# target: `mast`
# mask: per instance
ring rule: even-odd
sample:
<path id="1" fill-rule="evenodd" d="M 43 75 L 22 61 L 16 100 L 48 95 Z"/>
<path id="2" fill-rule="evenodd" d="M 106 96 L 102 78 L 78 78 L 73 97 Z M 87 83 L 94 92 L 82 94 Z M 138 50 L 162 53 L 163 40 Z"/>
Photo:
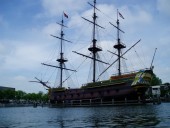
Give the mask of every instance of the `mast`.
<path id="1" fill-rule="evenodd" d="M 62 49 L 63 39 L 64 34 L 63 31 L 63 27 L 64 21 L 63 20 L 63 16 L 62 14 L 62 19 L 61 23 L 62 23 L 61 27 L 60 38 L 61 36 L 60 45 L 61 46 L 60 53 L 60 58 L 56 60 L 59 62 L 60 68 L 60 87 L 62 87 L 62 83 L 63 73 L 63 64 L 69 60 L 65 59 L 64 58 L 64 54 L 62 50 L 64 49 Z"/>
<path id="2" fill-rule="evenodd" d="M 121 43 L 120 36 L 120 32 L 119 34 L 120 31 L 124 33 L 125 32 L 121 30 L 119 25 L 120 23 L 119 22 L 118 13 L 119 13 L 117 9 L 117 22 L 116 20 L 117 26 L 113 26 L 117 28 L 117 44 L 114 45 L 114 48 L 117 49 L 118 53 L 117 57 L 118 55 L 118 74 L 120 77 L 121 73 L 121 50 L 124 48 L 126 48 L 125 44 Z"/>
<path id="3" fill-rule="evenodd" d="M 62 88 L 63 84 L 63 70 L 76 71 L 74 70 L 63 67 L 65 66 L 65 62 L 69 61 L 65 58 L 64 59 L 63 46 L 63 41 L 70 42 L 72 42 L 65 39 L 64 40 L 64 36 L 63 27 L 67 27 L 64 25 L 63 15 L 62 13 L 62 18 L 61 25 L 60 23 L 56 23 L 58 24 L 61 26 L 60 37 L 56 37 L 58 36 L 50 35 L 56 38 L 60 39 L 60 58 L 55 61 L 58 61 L 59 62 L 59 66 L 55 66 L 47 64 L 41 63 L 44 65 L 52 67 L 59 68 L 60 70 L 60 86 L 58 86 Z"/>
<path id="4" fill-rule="evenodd" d="M 94 9 L 93 18 L 93 40 L 92 41 L 93 45 L 87 49 L 91 52 L 92 52 L 93 56 L 93 82 L 97 81 L 96 80 L 96 56 L 97 52 L 102 51 L 102 49 L 98 47 L 97 47 L 96 43 L 97 41 L 95 36 L 96 30 L 96 18 L 97 18 L 95 10 L 96 10 L 96 0 L 94 0 L 93 11 Z"/>
<path id="5" fill-rule="evenodd" d="M 97 58 L 97 53 L 103 50 L 102 49 L 102 48 L 98 46 L 97 46 L 96 42 L 97 44 L 96 33 L 96 26 L 101 28 L 104 29 L 104 28 L 96 23 L 97 16 L 96 14 L 96 10 L 100 11 L 100 10 L 96 8 L 96 0 L 94 0 L 94 4 L 93 5 L 88 2 L 88 4 L 92 6 L 93 8 L 93 17 L 92 15 L 93 21 L 91 21 L 83 17 L 82 18 L 87 21 L 93 24 L 93 34 L 92 45 L 87 49 L 92 53 L 92 57 L 79 53 L 75 51 L 73 51 L 73 52 L 83 56 L 84 57 L 88 57 L 86 58 L 92 59 L 93 63 L 93 77 L 92 81 L 95 82 L 96 82 L 96 61 L 106 64 L 109 64 L 98 59 Z"/>
<path id="6" fill-rule="evenodd" d="M 116 44 L 113 46 L 116 50 L 117 48 L 118 54 L 114 53 L 110 51 L 107 51 L 117 56 L 117 59 L 110 64 L 103 72 L 101 72 L 97 80 L 99 80 L 100 77 L 114 64 L 118 61 L 118 74 L 120 77 L 121 73 L 121 58 L 123 59 L 127 59 L 123 57 L 125 54 L 138 44 L 141 40 L 141 39 L 139 40 L 127 50 L 123 53 L 122 54 L 121 49 L 126 48 L 125 44 L 123 44 L 120 40 L 120 32 L 125 33 L 124 31 L 120 29 L 118 15 L 119 13 L 119 15 L 123 20 L 124 18 L 118 11 L 117 9 L 117 22 L 116 20 L 117 25 L 115 25 L 110 22 L 109 23 L 117 29 L 117 44 Z"/>

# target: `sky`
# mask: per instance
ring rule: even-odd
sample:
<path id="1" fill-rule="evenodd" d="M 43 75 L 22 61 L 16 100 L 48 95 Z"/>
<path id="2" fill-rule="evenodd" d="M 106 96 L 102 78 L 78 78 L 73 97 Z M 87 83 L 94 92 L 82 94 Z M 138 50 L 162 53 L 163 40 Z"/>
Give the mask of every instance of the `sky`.
<path id="1" fill-rule="evenodd" d="M 41 65 L 41 63 L 45 63 L 57 65 L 56 59 L 59 57 L 59 53 L 60 41 L 57 39 L 50 36 L 50 34 L 60 36 L 60 26 L 56 23 L 60 23 L 64 11 L 68 15 L 68 19 L 64 17 L 64 24 L 69 28 L 64 28 L 64 38 L 73 42 L 71 43 L 64 42 L 64 57 L 70 60 L 66 64 L 67 68 L 72 68 L 78 71 L 75 73 L 69 72 L 71 76 L 70 80 L 71 85 L 63 85 L 67 87 L 77 88 L 86 83 L 92 78 L 88 76 L 90 70 L 89 68 L 91 63 L 89 59 L 82 57 L 72 52 L 75 51 L 88 55 L 90 55 L 88 48 L 91 44 L 92 36 L 92 25 L 81 18 L 82 16 L 92 21 L 92 8 L 87 2 L 93 3 L 93 0 L 15 0 L 0 0 L 0 86 L 13 87 L 17 90 L 21 90 L 29 93 L 32 92 L 47 91 L 44 87 L 37 83 L 28 82 L 34 80 L 34 76 L 44 81 L 49 81 L 49 86 L 53 87 L 57 86 L 59 75 L 56 69 Z M 133 49 L 124 56 L 127 60 L 127 62 L 121 65 L 125 67 L 122 71 L 128 71 L 141 69 L 150 67 L 155 48 L 157 48 L 156 56 L 153 63 L 154 67 L 154 73 L 161 79 L 163 83 L 170 82 L 169 76 L 170 72 L 170 61 L 169 57 L 170 53 L 170 35 L 169 37 L 170 29 L 170 7 L 169 9 L 170 1 L 168 0 L 112 0 L 97 0 L 97 8 L 101 11 L 96 11 L 98 17 L 96 22 L 106 29 L 97 28 L 97 35 L 96 33 L 97 44 L 103 48 L 103 53 L 101 53 L 101 59 L 110 63 L 111 63 L 117 58 L 106 51 L 109 50 L 115 52 L 113 46 L 116 42 L 116 29 L 108 23 L 111 22 L 116 25 L 117 8 L 125 19 L 119 17 L 120 23 L 120 27 L 125 33 L 120 35 L 122 42 L 129 48 L 136 42 L 141 39 L 140 43 L 136 45 Z M 116 63 L 107 73 L 106 79 L 113 74 L 117 73 Z M 102 67 L 106 68 L 107 64 Z"/>

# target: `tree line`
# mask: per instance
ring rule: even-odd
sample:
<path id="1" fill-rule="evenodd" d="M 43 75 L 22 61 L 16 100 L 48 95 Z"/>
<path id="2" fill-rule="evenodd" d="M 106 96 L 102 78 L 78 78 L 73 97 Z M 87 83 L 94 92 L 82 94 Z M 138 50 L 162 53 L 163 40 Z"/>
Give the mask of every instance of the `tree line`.
<path id="1" fill-rule="evenodd" d="M 45 94 L 42 92 L 41 91 L 37 93 L 27 93 L 23 91 L 19 90 L 18 91 L 12 90 L 0 90 L 0 101 L 9 100 L 15 100 L 17 101 L 21 100 L 30 101 L 35 101 L 48 102 L 48 94 Z"/>

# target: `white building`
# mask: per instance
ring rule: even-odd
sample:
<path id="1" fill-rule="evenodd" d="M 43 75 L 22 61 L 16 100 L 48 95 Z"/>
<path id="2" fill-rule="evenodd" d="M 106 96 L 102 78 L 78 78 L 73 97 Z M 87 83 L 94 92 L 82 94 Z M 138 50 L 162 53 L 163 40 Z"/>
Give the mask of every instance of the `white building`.
<path id="1" fill-rule="evenodd" d="M 160 91 L 161 86 L 159 85 L 155 86 L 152 86 L 151 88 L 151 92 L 153 96 L 157 96 L 160 97 L 161 93 L 161 89 Z"/>

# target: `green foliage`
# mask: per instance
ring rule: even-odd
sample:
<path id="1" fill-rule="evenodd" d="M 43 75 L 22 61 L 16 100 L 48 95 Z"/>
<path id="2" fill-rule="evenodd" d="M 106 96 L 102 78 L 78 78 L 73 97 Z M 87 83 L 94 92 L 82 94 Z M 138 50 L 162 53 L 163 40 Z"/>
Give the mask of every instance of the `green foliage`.
<path id="1" fill-rule="evenodd" d="M 38 101 L 42 101 L 47 102 L 48 100 L 48 94 L 44 94 L 43 92 L 35 93 L 26 93 L 20 90 L 19 91 L 7 90 L 0 90 L 0 99 L 3 99 L 1 100 L 5 99 L 10 100 L 10 99 L 17 100 L 25 100 Z"/>
<path id="2" fill-rule="evenodd" d="M 38 92 L 40 93 L 35 94 L 37 93 L 29 93 L 24 96 L 23 99 L 27 100 L 38 101 L 43 101 L 47 102 L 48 100 L 48 94 L 44 94 L 43 92 Z"/>
<path id="3" fill-rule="evenodd" d="M 4 91 L 2 90 L 0 90 L 0 99 L 4 99 Z"/>
<path id="4" fill-rule="evenodd" d="M 168 83 L 164 83 L 164 85 L 170 86 L 170 83 L 166 82 Z"/>
<path id="5" fill-rule="evenodd" d="M 26 93 L 20 90 L 19 91 L 15 91 L 15 97 L 17 100 L 22 99 L 24 99 L 24 97 L 26 94 Z"/>
<path id="6" fill-rule="evenodd" d="M 5 99 L 9 100 L 10 99 L 14 99 L 15 97 L 15 91 L 11 90 L 1 90 L 0 93 L 0 99 Z"/>
<path id="7" fill-rule="evenodd" d="M 158 85 L 162 84 L 162 80 L 154 74 L 153 73 L 153 77 L 151 83 L 152 86 L 157 85 Z"/>
<path id="8" fill-rule="evenodd" d="M 166 83 L 162 84 L 164 85 L 163 89 L 161 89 L 161 96 L 163 97 L 170 94 L 170 83 Z"/>

